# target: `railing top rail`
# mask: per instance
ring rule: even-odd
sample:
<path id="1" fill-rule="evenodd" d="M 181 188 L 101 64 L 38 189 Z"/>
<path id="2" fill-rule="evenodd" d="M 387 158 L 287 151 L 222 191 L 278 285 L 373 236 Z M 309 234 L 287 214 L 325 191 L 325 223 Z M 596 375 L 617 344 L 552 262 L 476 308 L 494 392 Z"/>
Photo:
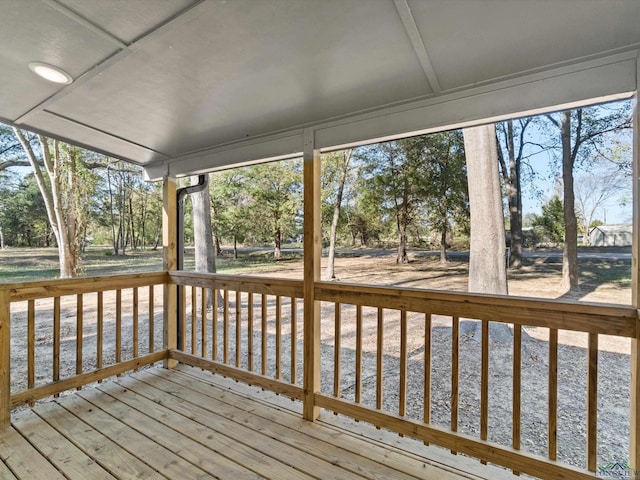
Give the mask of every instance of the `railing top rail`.
<path id="1" fill-rule="evenodd" d="M 169 271 L 169 282 L 179 285 L 188 285 L 205 288 L 229 290 L 236 290 L 244 292 L 273 295 L 288 296 L 299 298 L 303 297 L 303 280 L 279 279 L 267 277 L 221 274 L 215 274 L 191 272 L 179 271 Z"/>
<path id="2" fill-rule="evenodd" d="M 436 291 L 419 289 L 376 286 L 366 286 L 357 284 L 318 282 L 315 288 L 316 300 L 358 305 L 463 317 L 509 323 L 562 329 L 635 338 L 637 326 L 638 310 L 630 306 L 593 303 L 567 303 L 559 300 L 509 296 Z"/>
<path id="3" fill-rule="evenodd" d="M 14 302 L 44 298 L 97 292 L 110 290 L 149 286 L 167 283 L 169 275 L 164 271 L 156 272 L 79 278 L 71 279 L 54 279 L 45 281 L 18 283 L 0 285 L 0 290 L 9 291 L 10 301 Z"/>

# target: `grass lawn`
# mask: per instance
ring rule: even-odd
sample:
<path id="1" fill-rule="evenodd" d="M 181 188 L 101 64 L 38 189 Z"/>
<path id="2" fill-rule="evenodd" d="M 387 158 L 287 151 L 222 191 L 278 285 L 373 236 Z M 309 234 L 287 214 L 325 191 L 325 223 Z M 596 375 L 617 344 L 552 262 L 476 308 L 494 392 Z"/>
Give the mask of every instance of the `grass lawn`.
<path id="1" fill-rule="evenodd" d="M 527 258 L 522 269 L 508 271 L 509 291 L 512 295 L 625 304 L 631 303 L 631 258 L 607 258 L 606 254 L 624 253 L 631 252 L 628 247 L 622 252 L 598 249 L 588 250 L 593 254 L 604 254 L 601 258 L 582 258 L 579 265 L 581 285 L 579 291 L 566 294 L 559 289 L 561 277 L 562 263 L 556 252 L 549 252 L 549 256 L 542 255 L 535 258 Z M 362 249 L 356 252 L 352 251 L 336 257 L 336 280 L 342 282 L 389 285 L 457 291 L 467 291 L 468 261 L 461 258 L 442 265 L 435 256 L 410 255 L 411 263 L 399 266 L 394 262 L 395 254 L 393 250 L 386 251 Z M 303 268 L 301 251 L 297 249 L 291 252 L 283 251 L 283 259 L 275 261 L 269 248 L 254 248 L 241 251 L 238 259 L 234 259 L 230 251 L 216 259 L 218 272 L 239 274 L 266 275 L 287 278 L 302 278 Z M 0 252 L 0 283 L 16 283 L 58 278 L 58 257 L 56 248 L 8 248 Z M 115 256 L 109 247 L 90 246 L 83 259 L 84 276 L 110 275 L 162 270 L 162 249 L 142 251 L 129 250 L 125 256 Z M 193 249 L 187 248 L 185 256 L 185 270 L 193 270 Z"/>

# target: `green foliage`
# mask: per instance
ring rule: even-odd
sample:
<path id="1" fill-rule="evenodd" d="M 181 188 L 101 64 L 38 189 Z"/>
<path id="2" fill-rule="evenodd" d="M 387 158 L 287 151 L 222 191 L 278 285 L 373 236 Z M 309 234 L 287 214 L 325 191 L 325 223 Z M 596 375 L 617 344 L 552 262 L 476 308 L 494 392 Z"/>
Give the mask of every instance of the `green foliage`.
<path id="1" fill-rule="evenodd" d="M 562 243 L 564 240 L 565 231 L 563 213 L 563 204 L 559 196 L 555 195 L 546 203 L 542 207 L 542 214 L 533 218 L 531 223 L 535 227 L 540 227 L 553 243 Z"/>
<path id="2" fill-rule="evenodd" d="M 356 184 L 357 190 L 353 225 L 363 238 L 374 236 L 364 232 L 373 232 L 377 234 L 394 233 L 401 237 L 403 230 L 407 236 L 413 236 L 413 243 L 423 243 L 421 239 L 429 238 L 429 233 L 441 234 L 450 232 L 454 225 L 464 230 L 468 230 L 468 198 L 465 160 L 462 135 L 460 130 L 414 137 L 357 149 L 356 156 L 361 165 L 362 172 Z"/>
<path id="3" fill-rule="evenodd" d="M 4 182 L 5 187 L 0 192 L 0 225 L 4 234 L 4 241 L 6 246 L 25 246 L 34 247 L 49 246 L 54 240 L 48 223 L 47 216 L 43 201 L 32 173 L 20 179 L 16 179 L 16 183 L 10 182 Z"/>

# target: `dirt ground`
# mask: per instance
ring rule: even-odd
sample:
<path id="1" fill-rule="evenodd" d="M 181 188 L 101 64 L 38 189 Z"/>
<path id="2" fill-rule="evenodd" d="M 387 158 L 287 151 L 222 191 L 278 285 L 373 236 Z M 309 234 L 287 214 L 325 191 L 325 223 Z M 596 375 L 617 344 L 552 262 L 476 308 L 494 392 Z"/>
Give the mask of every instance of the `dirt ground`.
<path id="1" fill-rule="evenodd" d="M 600 336 L 599 377 L 598 465 L 627 458 L 629 431 L 629 341 Z M 559 460 L 581 467 L 585 466 L 587 335 L 562 331 L 560 335 L 558 436 Z M 434 259 L 421 259 L 407 265 L 395 265 L 392 256 L 338 258 L 336 264 L 337 281 L 460 291 L 467 291 L 467 263 L 459 262 L 442 266 Z M 548 333 L 546 329 L 525 327 L 522 360 L 522 450 L 546 455 L 547 421 Z M 511 445 L 512 343 L 511 338 L 490 334 L 490 382 L 489 439 L 507 446 Z M 462 319 L 460 328 L 459 431 L 479 436 L 480 400 L 480 344 L 474 321 Z M 449 428 L 451 413 L 451 317 L 434 316 L 432 325 L 431 422 Z M 424 363 L 424 315 L 409 314 L 407 417 L 423 419 Z M 384 322 L 383 409 L 398 413 L 400 321 L 397 312 L 387 311 Z M 546 298 L 560 298 L 558 273 L 550 267 L 546 274 L 544 260 L 539 264 L 533 263 L 510 275 L 510 294 Z M 36 385 L 49 382 L 52 377 L 52 300 L 36 301 Z M 296 338 L 291 338 L 291 303 L 283 298 L 281 316 L 281 358 L 278 363 L 283 380 L 291 381 L 291 345 L 297 345 L 297 383 L 302 384 L 302 300 L 296 303 Z M 340 394 L 347 399 L 355 399 L 355 307 L 342 306 Z M 376 374 L 377 310 L 364 308 L 362 403 L 375 407 Z M 12 392 L 26 388 L 26 306 L 23 302 L 12 307 Z M 73 376 L 76 368 L 75 357 L 77 338 L 75 297 L 62 297 L 61 377 Z M 322 304 L 322 392 L 332 394 L 334 386 L 334 305 Z M 84 298 L 83 353 L 83 372 L 96 367 L 96 294 Z M 585 287 L 572 298 L 583 301 L 629 304 L 631 292 L 612 283 L 593 287 L 586 282 Z M 115 362 L 115 292 L 108 292 L 104 298 L 104 366 Z M 132 357 L 132 290 L 123 290 L 122 360 Z M 266 335 L 268 347 L 267 375 L 276 376 L 276 342 L 275 299 L 269 296 Z M 149 352 L 148 289 L 142 288 L 139 293 L 139 355 Z M 256 274 L 288 278 L 302 278 L 302 263 L 296 260 L 283 262 L 268 271 L 262 269 Z M 254 369 L 259 369 L 261 362 L 259 343 L 261 339 L 260 299 L 257 295 L 254 304 Z M 240 364 L 247 368 L 247 296 L 239 299 L 242 313 Z M 156 287 L 154 310 L 157 324 L 152 335 L 156 346 L 162 346 L 162 287 Z M 231 311 L 228 331 L 230 364 L 236 363 L 235 313 Z M 218 333 L 218 359 L 222 358 L 224 335 L 221 327 Z M 200 351 L 201 326 L 197 324 L 195 350 Z M 191 349 L 191 332 L 189 328 L 186 348 Z M 237 305 L 233 293 L 230 299 L 233 310 Z M 206 331 L 212 329 L 210 313 Z M 212 356 L 209 338 L 207 356 Z"/>

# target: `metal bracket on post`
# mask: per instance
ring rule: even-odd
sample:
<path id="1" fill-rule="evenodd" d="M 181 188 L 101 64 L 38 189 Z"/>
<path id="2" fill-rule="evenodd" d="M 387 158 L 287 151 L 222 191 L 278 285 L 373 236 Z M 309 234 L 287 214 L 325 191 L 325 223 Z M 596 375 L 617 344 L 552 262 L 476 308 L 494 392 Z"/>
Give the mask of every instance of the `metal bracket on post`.
<path id="1" fill-rule="evenodd" d="M 184 266 L 184 211 L 186 196 L 203 191 L 208 187 L 208 175 L 201 174 L 199 178 L 198 184 L 185 187 L 178 189 L 176 193 L 177 201 L 177 250 L 176 254 L 177 260 L 177 270 L 183 270 Z M 183 326 L 182 323 L 184 320 L 182 314 L 184 302 L 182 287 L 177 289 L 177 317 L 178 321 L 177 336 L 177 346 L 178 350 L 184 350 Z"/>

